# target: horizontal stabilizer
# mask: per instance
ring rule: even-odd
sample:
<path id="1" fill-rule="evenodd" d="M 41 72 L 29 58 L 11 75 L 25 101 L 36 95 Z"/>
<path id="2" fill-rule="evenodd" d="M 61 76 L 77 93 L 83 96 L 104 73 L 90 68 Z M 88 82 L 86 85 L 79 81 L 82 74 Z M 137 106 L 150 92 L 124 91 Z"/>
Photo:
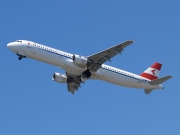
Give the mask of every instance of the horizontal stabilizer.
<path id="1" fill-rule="evenodd" d="M 158 85 L 166 81 L 171 78 L 173 77 L 171 76 L 168 76 L 164 77 L 150 81 L 149 84 L 154 85 Z"/>
<path id="2" fill-rule="evenodd" d="M 146 94 L 150 94 L 153 90 L 154 89 L 144 89 L 144 91 Z"/>

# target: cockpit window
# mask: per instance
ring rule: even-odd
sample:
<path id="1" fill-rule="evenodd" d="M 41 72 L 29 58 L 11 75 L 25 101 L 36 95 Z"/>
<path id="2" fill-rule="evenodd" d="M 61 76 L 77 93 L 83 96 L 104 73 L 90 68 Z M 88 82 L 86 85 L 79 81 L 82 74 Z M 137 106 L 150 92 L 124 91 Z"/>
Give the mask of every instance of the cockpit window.
<path id="1" fill-rule="evenodd" d="M 22 44 L 22 41 L 18 40 L 15 42 L 21 42 Z"/>

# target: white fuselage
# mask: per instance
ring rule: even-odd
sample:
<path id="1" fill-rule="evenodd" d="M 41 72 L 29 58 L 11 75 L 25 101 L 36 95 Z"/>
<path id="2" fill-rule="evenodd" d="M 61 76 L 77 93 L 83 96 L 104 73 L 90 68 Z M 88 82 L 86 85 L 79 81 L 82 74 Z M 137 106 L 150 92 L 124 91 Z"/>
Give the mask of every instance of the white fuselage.
<path id="1" fill-rule="evenodd" d="M 14 52 L 27 57 L 30 58 L 47 63 L 55 66 L 60 67 L 66 71 L 66 72 L 76 74 L 77 76 L 82 74 L 86 69 L 87 68 L 82 68 L 74 64 L 72 58 L 73 58 L 73 54 L 68 53 L 46 46 L 36 43 L 30 41 L 22 40 L 20 41 L 22 42 L 12 42 L 7 45 L 9 49 L 10 49 Z M 152 89 L 161 89 L 164 87 L 161 85 L 150 85 L 149 82 L 150 80 L 147 79 L 135 74 L 119 69 L 118 69 L 104 64 L 95 72 L 91 72 L 92 74 L 91 79 L 98 79 L 122 86 L 137 88 Z"/>

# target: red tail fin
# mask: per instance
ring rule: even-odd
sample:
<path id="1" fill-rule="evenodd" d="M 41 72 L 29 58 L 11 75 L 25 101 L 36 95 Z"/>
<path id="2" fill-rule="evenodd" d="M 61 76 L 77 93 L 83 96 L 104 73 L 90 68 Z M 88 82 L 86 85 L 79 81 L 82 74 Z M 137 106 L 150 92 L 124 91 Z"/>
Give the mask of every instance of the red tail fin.
<path id="1" fill-rule="evenodd" d="M 141 74 L 139 75 L 150 80 L 153 80 L 158 78 L 161 68 L 162 64 L 155 62 L 157 63 L 155 63 Z"/>

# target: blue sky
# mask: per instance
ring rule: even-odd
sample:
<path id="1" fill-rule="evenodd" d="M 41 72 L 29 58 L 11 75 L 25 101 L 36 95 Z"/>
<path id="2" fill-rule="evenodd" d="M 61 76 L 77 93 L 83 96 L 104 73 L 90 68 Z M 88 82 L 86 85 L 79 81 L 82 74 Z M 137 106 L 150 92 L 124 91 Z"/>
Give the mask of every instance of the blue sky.
<path id="1" fill-rule="evenodd" d="M 153 0 L 149 1 L 137 0 L 114 0 L 110 1 L 104 0 L 91 1 L 79 0 L 75 1 L 55 0 L 33 0 L 29 1 L 25 0 L 20 0 L 16 1 L 10 0 L 1 0 L 0 14 L 1 18 L 0 48 L 1 52 L 1 74 L 0 97 L 0 134 L 5 135 L 37 135 L 41 134 L 46 135 L 60 135 L 58 134 L 67 135 L 73 134 L 78 135 L 98 135 L 100 134 L 107 135 L 111 134 L 116 135 L 122 134 L 126 135 L 139 134 L 148 135 L 157 134 L 170 135 L 168 134 L 180 135 L 180 95 L 179 85 L 180 53 L 179 41 L 180 33 L 180 11 L 179 7 L 180 3 L 178 0 Z M 66 84 L 59 84 L 51 80 L 52 74 L 56 72 L 64 73 L 65 72 L 57 67 L 29 59 L 18 60 L 16 55 L 6 48 L 7 43 L 19 39 L 24 39 L 29 40 L 46 45 L 75 54 L 79 54 L 87 56 L 105 49 L 126 40 L 135 40 L 136 43 L 126 48 L 122 55 L 113 58 L 111 62 L 105 63 L 134 73 L 139 74 L 155 62 L 161 62 L 163 65 L 160 76 L 173 75 L 172 79 L 164 83 L 165 90 L 159 91 L 154 91 L 149 95 L 145 95 L 143 90 L 122 87 L 101 81 L 90 80 L 84 84 L 74 96 L 67 91 Z"/>

